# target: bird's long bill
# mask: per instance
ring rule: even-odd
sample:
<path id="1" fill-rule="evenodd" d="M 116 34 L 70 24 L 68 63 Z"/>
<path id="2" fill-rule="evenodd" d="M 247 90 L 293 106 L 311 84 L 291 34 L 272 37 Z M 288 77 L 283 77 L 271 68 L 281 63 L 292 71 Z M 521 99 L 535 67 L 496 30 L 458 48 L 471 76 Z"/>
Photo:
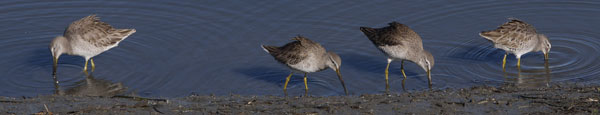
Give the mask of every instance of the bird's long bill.
<path id="1" fill-rule="evenodd" d="M 431 70 L 427 70 L 428 82 L 429 88 L 433 87 L 432 86 L 432 82 L 431 73 L 430 75 Z"/>
<path id="2" fill-rule="evenodd" d="M 57 57 L 54 57 L 53 55 L 53 73 L 51 74 L 55 75 L 57 70 L 57 61 L 58 61 Z"/>
<path id="3" fill-rule="evenodd" d="M 346 95 L 348 95 L 347 88 L 346 90 L 345 84 L 342 78 L 342 76 L 339 69 L 340 68 L 336 69 L 336 72 L 339 79 L 344 89 Z"/>
<path id="4" fill-rule="evenodd" d="M 549 59 L 548 53 L 546 53 L 544 54 L 545 60 L 547 60 Z"/>

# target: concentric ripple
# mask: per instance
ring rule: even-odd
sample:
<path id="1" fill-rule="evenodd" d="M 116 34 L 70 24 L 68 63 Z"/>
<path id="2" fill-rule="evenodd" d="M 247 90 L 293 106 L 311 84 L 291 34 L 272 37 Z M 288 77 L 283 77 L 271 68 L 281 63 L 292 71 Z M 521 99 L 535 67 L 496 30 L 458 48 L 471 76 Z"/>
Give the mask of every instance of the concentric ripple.
<path id="1" fill-rule="evenodd" d="M 1 61 L 4 72 L 3 83 L 4 87 L 0 91 L 9 96 L 48 94 L 54 90 L 53 81 L 51 74 L 52 66 L 52 58 L 48 49 L 48 45 L 51 39 L 62 34 L 64 30 L 71 22 L 91 14 L 97 14 L 104 21 L 117 28 L 136 28 L 137 32 L 124 41 L 117 47 L 94 58 L 97 66 L 95 73 L 95 77 L 104 77 L 109 80 L 123 82 L 138 92 L 155 92 L 157 88 L 165 86 L 174 77 L 167 77 L 171 68 L 181 66 L 185 67 L 193 64 L 182 61 L 171 62 L 165 61 L 183 56 L 187 57 L 199 50 L 181 50 L 190 48 L 207 49 L 202 47 L 219 42 L 226 42 L 233 39 L 223 39 L 232 29 L 227 21 L 232 19 L 213 19 L 217 17 L 234 17 L 240 14 L 230 10 L 200 5 L 192 5 L 196 3 L 153 1 L 106 2 L 98 1 L 63 1 L 41 2 L 13 1 L 5 1 L 0 4 L 2 11 L 6 11 L 0 19 L 4 28 L 0 29 L 4 31 L 0 35 L 4 36 L 0 44 L 5 59 Z M 68 86 L 84 78 L 82 71 L 84 61 L 82 57 L 62 55 L 59 61 L 58 78 L 60 85 Z M 151 65 L 166 65 L 164 66 L 149 66 Z M 193 60 L 188 58 L 179 60 Z M 160 95 L 151 93 L 147 95 Z"/>
<path id="2" fill-rule="evenodd" d="M 569 81 L 591 83 L 599 83 L 600 62 L 596 61 L 600 51 L 600 29 L 597 22 L 600 18 L 599 1 L 446 1 L 441 0 L 423 1 L 240 1 L 233 2 L 227 1 L 210 2 L 204 1 L 45 1 L 20 1 L 8 0 L 0 2 L 0 50 L 0 75 L 0 90 L 1 96 L 28 96 L 51 94 L 54 90 L 52 75 L 52 61 L 48 45 L 52 38 L 60 35 L 71 22 L 91 14 L 97 14 L 102 20 L 117 28 L 134 28 L 138 31 L 116 47 L 93 58 L 97 67 L 93 74 L 95 78 L 123 84 L 130 92 L 143 96 L 183 96 L 191 94 L 210 94 L 283 95 L 282 88 L 289 70 L 261 49 L 260 45 L 283 45 L 296 35 L 302 35 L 320 43 L 328 50 L 338 53 L 343 59 L 341 72 L 350 94 L 380 93 L 385 90 L 384 70 L 387 63 L 386 58 L 359 30 L 360 26 L 381 27 L 394 20 L 407 25 L 421 35 L 425 49 L 435 55 L 435 64 L 432 74 L 434 88 L 450 88 L 503 83 L 507 82 L 526 87 L 542 87 L 555 82 Z M 517 70 L 514 55 L 508 56 L 506 73 L 502 71 L 501 64 L 504 51 L 494 48 L 491 43 L 478 35 L 479 31 L 490 30 L 507 21 L 509 17 L 518 18 L 535 26 L 539 32 L 548 36 L 553 45 L 547 66 L 540 51 L 523 55 L 521 71 Z M 308 86 L 310 95 L 343 95 L 343 89 L 334 71 L 327 70 L 308 74 Z M 62 55 L 59 60 L 58 79 L 61 86 L 75 86 L 77 81 L 85 80 L 82 70 L 84 62 L 82 57 Z M 413 63 L 405 63 L 404 67 L 408 78 L 405 85 L 407 90 L 421 90 L 427 88 L 426 72 Z M 389 81 L 393 92 L 403 92 L 401 85 L 403 79 L 399 60 L 391 63 Z M 303 73 L 296 73 L 288 85 L 288 94 L 301 96 L 304 92 Z"/>

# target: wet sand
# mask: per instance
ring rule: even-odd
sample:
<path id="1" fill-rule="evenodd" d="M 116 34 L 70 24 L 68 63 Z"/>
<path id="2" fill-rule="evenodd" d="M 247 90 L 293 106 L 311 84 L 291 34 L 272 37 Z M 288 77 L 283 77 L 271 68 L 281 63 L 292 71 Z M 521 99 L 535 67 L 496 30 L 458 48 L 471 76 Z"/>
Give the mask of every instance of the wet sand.
<path id="1" fill-rule="evenodd" d="M 0 114 L 30 114 L 50 112 L 56 114 L 115 114 L 119 113 L 152 114 L 281 114 L 490 114 L 571 114 L 598 114 L 600 107 L 600 85 L 560 84 L 542 88 L 523 88 L 511 85 L 504 85 L 496 87 L 488 86 L 478 86 L 470 88 L 419 91 L 397 94 L 368 94 L 357 96 L 302 97 L 256 96 L 244 96 L 238 95 L 218 96 L 194 95 L 180 98 L 162 99 L 133 98 L 126 96 L 100 97 L 80 96 L 61 96 L 57 95 L 33 97 L 29 98 L 0 97 Z"/>

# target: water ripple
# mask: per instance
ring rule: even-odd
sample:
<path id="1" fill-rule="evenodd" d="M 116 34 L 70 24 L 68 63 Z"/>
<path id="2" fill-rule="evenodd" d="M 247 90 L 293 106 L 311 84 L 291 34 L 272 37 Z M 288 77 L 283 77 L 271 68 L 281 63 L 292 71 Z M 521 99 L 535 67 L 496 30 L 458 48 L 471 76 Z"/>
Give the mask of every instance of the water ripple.
<path id="1" fill-rule="evenodd" d="M 435 55 L 436 63 L 432 75 L 435 88 L 448 88 L 508 82 L 522 85 L 531 84 L 542 86 L 555 81 L 598 82 L 597 74 L 600 64 L 594 60 L 599 54 L 589 52 L 599 52 L 600 44 L 597 24 L 600 1 L 473 1 L 465 2 L 434 0 L 430 1 L 371 1 L 367 2 L 347 1 L 262 1 L 258 2 L 160 1 L 17 1 L 0 1 L 0 32 L 0 51 L 4 59 L 0 61 L 2 78 L 0 92 L 8 96 L 51 94 L 53 88 L 51 72 L 52 62 L 48 46 L 51 39 L 60 35 L 71 22 L 91 14 L 97 14 L 104 21 L 118 28 L 136 28 L 137 32 L 125 40 L 117 47 L 94 58 L 97 68 L 93 75 L 110 82 L 121 82 L 132 92 L 144 96 L 183 96 L 191 94 L 213 94 L 282 95 L 281 88 L 289 70 L 260 49 L 260 45 L 283 45 L 299 33 L 320 43 L 326 48 L 339 54 L 343 60 L 342 73 L 350 94 L 381 93 L 384 89 L 385 56 L 358 30 L 360 26 L 381 27 L 394 20 L 406 24 L 422 36 L 424 47 Z M 507 71 L 502 73 L 501 62 L 504 51 L 494 48 L 491 43 L 476 34 L 481 31 L 492 29 L 505 22 L 507 17 L 515 17 L 526 21 L 548 36 L 553 45 L 547 73 L 542 53 L 524 54 L 520 73 L 516 68 L 516 60 L 513 55 L 508 56 Z M 326 71 L 309 74 L 310 93 L 316 95 L 342 95 L 343 91 L 333 71 Z M 62 86 L 71 86 L 85 78 L 82 74 L 83 58 L 63 55 L 59 61 L 58 78 Z M 423 70 L 414 63 L 406 63 L 405 68 L 408 78 L 406 88 L 410 90 L 427 89 L 427 79 Z M 390 68 L 390 84 L 394 92 L 401 92 L 400 62 L 393 62 Z M 302 95 L 304 90 L 301 75 L 294 75 L 287 92 L 291 95 Z"/>

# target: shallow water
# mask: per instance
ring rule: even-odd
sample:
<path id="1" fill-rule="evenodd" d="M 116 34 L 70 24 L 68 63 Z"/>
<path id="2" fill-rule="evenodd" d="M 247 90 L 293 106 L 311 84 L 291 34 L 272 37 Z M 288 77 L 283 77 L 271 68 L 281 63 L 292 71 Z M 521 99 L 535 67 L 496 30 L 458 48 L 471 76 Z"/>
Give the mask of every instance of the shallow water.
<path id="1" fill-rule="evenodd" d="M 327 49 L 338 53 L 343 61 L 341 71 L 350 94 L 379 93 L 385 91 L 384 74 L 386 59 L 359 30 L 359 26 L 382 27 L 393 20 L 406 24 L 422 36 L 424 45 L 435 57 L 435 66 L 432 72 L 433 88 L 459 88 L 477 85 L 493 85 L 507 82 L 528 87 L 543 87 L 554 82 L 566 81 L 588 83 L 599 83 L 600 62 L 596 61 L 600 47 L 600 34 L 596 30 L 600 29 L 600 1 L 469 1 L 463 2 L 438 0 L 422 2 L 390 1 L 364 2 L 332 1 L 301 2 L 297 1 L 277 1 L 273 2 L 259 1 L 125 1 L 7 1 L 0 1 L 0 52 L 0 96 L 29 96 L 53 94 L 56 90 L 52 76 L 52 59 L 48 46 L 52 38 L 61 34 L 71 22 L 91 14 L 96 14 L 104 21 L 117 28 L 134 28 L 138 31 L 112 49 L 95 57 L 96 70 L 93 74 L 94 79 L 119 83 L 127 88 L 127 93 L 153 97 L 175 97 L 193 94 L 204 94 L 283 95 L 282 87 L 289 70 L 261 49 L 259 45 L 283 45 L 298 33 L 320 43 Z M 511 17 L 521 19 L 535 26 L 539 32 L 548 36 L 552 44 L 547 70 L 541 52 L 523 55 L 521 73 L 516 68 L 516 59 L 513 54 L 508 56 L 506 73 L 500 68 L 504 51 L 493 48 L 492 44 L 477 34 L 481 31 L 494 29 Z M 86 78 L 82 72 L 84 58 L 64 55 L 59 60 L 57 79 L 61 88 L 78 87 Z M 343 90 L 333 70 L 309 74 L 309 94 L 318 96 L 343 95 Z M 427 74 L 414 63 L 406 63 L 407 80 L 405 85 L 408 90 L 427 90 Z M 400 72 L 400 64 L 398 60 L 390 66 L 390 83 L 392 92 L 403 92 L 401 84 L 403 78 Z M 288 95 L 304 95 L 304 86 L 301 74 L 295 74 L 288 87 Z"/>

